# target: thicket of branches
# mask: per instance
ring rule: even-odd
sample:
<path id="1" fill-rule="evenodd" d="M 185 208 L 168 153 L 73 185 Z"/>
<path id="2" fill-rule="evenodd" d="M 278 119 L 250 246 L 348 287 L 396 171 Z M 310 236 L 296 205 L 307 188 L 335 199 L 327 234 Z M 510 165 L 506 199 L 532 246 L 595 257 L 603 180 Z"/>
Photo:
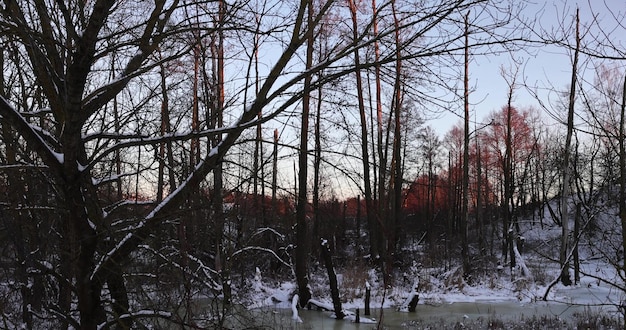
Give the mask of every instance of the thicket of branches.
<path id="1" fill-rule="evenodd" d="M 548 202 L 563 191 L 564 134 L 543 124 L 539 109 L 513 104 L 513 94 L 524 85 L 516 70 L 501 75 L 509 87 L 509 102 L 476 124 L 455 127 L 443 137 L 428 125 L 429 116 L 447 112 L 461 113 L 471 93 L 466 84 L 468 59 L 533 48 L 539 44 L 582 53 L 589 63 L 618 63 L 624 51 L 604 42 L 609 32 L 596 20 L 589 23 L 582 45 L 571 46 L 572 30 L 564 18 L 561 30 L 548 30 L 521 16 L 526 4 L 516 1 L 294 1 L 4 1 L 0 6 L 0 238 L 2 245 L 1 321 L 7 328 L 124 328 L 172 323 L 200 326 L 220 326 L 249 290 L 256 268 L 297 282 L 302 306 L 309 300 L 307 269 L 321 250 L 315 242 L 324 237 L 331 251 L 346 250 L 380 270 L 386 284 L 393 285 L 394 269 L 403 262 L 400 247 L 412 236 L 425 238 L 431 250 L 462 251 L 465 279 L 480 272 L 481 263 L 500 258 L 515 267 L 518 217 L 538 206 L 550 208 L 551 219 L 536 218 L 561 224 L 569 219 Z M 575 94 L 578 124 L 572 150 L 571 201 L 584 207 L 587 225 L 594 217 L 598 195 L 620 203 L 621 226 L 606 235 L 626 233 L 624 123 L 624 105 L 619 63 L 596 66 L 597 80 L 573 82 L 581 86 Z M 623 281 L 607 280 L 623 289 L 624 266 L 623 245 L 599 249 L 619 271 Z M 565 118 L 567 106 L 540 99 L 542 108 L 558 120 Z M 620 26 L 622 16 L 605 18 Z M 448 253 L 446 260 L 455 260 L 457 253 Z"/>

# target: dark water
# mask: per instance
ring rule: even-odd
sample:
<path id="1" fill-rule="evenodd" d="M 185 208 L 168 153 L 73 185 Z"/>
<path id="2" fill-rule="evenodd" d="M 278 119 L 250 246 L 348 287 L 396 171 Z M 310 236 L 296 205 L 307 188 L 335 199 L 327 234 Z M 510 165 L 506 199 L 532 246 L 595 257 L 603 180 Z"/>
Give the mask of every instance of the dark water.
<path id="1" fill-rule="evenodd" d="M 544 316 L 556 318 L 569 322 L 574 322 L 574 314 L 589 311 L 589 307 L 568 305 L 560 303 L 551 303 L 541 302 L 524 304 L 512 301 L 506 302 L 463 302 L 435 305 L 418 305 L 415 313 L 399 312 L 393 309 L 382 309 L 374 309 L 370 317 L 374 323 L 363 323 L 357 324 L 350 320 L 335 320 L 332 316 L 333 312 L 328 312 L 309 310 L 298 310 L 302 323 L 293 320 L 291 310 L 282 308 L 262 308 L 251 312 L 254 325 L 250 324 L 251 328 L 274 329 L 376 329 L 382 317 L 382 328 L 389 329 L 420 329 L 429 328 L 436 329 L 443 324 L 453 326 L 464 327 L 460 324 L 469 324 L 479 322 L 486 325 L 492 320 L 513 321 Z M 361 314 L 361 318 L 367 317 Z"/>

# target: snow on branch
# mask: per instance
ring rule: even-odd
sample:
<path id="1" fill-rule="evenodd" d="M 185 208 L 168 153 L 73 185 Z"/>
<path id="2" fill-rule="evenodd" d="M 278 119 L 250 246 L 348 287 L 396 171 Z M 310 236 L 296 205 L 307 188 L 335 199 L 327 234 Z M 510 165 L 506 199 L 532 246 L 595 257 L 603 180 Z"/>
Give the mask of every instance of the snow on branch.
<path id="1" fill-rule="evenodd" d="M 97 329 L 107 329 L 111 327 L 117 323 L 121 320 L 131 319 L 140 317 L 143 318 L 151 317 L 152 318 L 158 318 L 171 319 L 174 315 L 170 312 L 155 310 L 140 310 L 138 311 L 119 315 L 117 318 L 105 322 L 98 325 Z"/>
<path id="2" fill-rule="evenodd" d="M 164 135 L 156 137 L 151 137 L 150 135 L 134 134 L 127 135 L 111 133 L 100 133 L 82 137 L 85 141 L 89 141 L 99 139 L 108 139 L 120 141 L 103 150 L 89 160 L 89 164 L 85 167 L 88 169 L 94 167 L 103 159 L 115 152 L 126 148 L 137 147 L 152 145 L 152 146 L 167 142 L 185 141 L 197 138 L 203 138 L 216 135 L 217 134 L 223 134 L 230 131 L 234 128 L 226 125 L 225 127 L 209 129 L 195 132 L 190 131 L 186 132 L 164 134 Z"/>
<path id="3" fill-rule="evenodd" d="M 274 234 L 280 238 L 282 240 L 286 239 L 285 238 L 285 235 L 280 233 L 276 230 L 274 228 L 268 227 L 264 227 L 260 228 L 257 228 L 255 232 L 253 233 L 252 237 L 262 234 L 266 232 L 270 232 Z"/>
<path id="4" fill-rule="evenodd" d="M 293 42 L 283 53 L 272 68 L 268 78 L 264 82 L 249 109 L 231 126 L 232 130 L 225 134 L 220 142 L 208 152 L 204 158 L 199 162 L 191 173 L 181 185 L 169 195 L 135 226 L 131 228 L 129 233 L 109 251 L 103 256 L 89 277 L 99 276 L 102 269 L 106 269 L 110 264 L 123 261 L 150 233 L 151 228 L 170 211 L 174 211 L 183 203 L 193 187 L 197 187 L 200 183 L 210 172 L 214 170 L 228 150 L 233 146 L 246 128 L 242 124 L 254 119 L 257 115 L 268 103 L 267 97 L 271 90 L 276 88 L 275 84 L 284 68 L 286 67 L 302 41 Z"/>
<path id="5" fill-rule="evenodd" d="M 193 172 L 170 194 L 159 203 L 153 210 L 134 226 L 128 227 L 128 234 L 122 239 L 110 250 L 102 257 L 90 275 L 91 280 L 109 263 L 119 261 L 118 258 L 124 258 L 136 247 L 143 241 L 143 237 L 149 234 L 150 226 L 148 226 L 163 214 L 167 209 L 177 207 L 179 202 L 183 201 L 185 197 L 185 193 L 189 192 L 189 187 L 192 182 L 199 182 L 205 175 L 202 169 L 206 170 L 207 163 L 202 160 L 196 166 Z"/>
<path id="6" fill-rule="evenodd" d="M 292 265 L 281 258 L 272 250 L 270 249 L 257 246 L 248 246 L 250 247 L 245 247 L 234 252 L 231 256 L 231 258 L 244 252 L 249 251 L 259 251 L 266 252 L 274 256 L 274 258 L 281 262 L 283 264 L 288 267 L 292 267 Z"/>
<path id="7" fill-rule="evenodd" d="M 50 168 L 59 173 L 64 162 L 64 155 L 55 151 L 51 147 L 46 141 L 47 136 L 44 131 L 38 127 L 32 125 L 21 115 L 19 111 L 9 104 L 7 100 L 4 97 L 0 96 L 0 116 L 10 124 L 28 143 L 32 145 L 39 156 Z"/>
<path id="8" fill-rule="evenodd" d="M 221 285 L 216 282 L 212 280 L 212 276 L 217 276 L 218 274 L 215 270 L 205 265 L 201 260 L 190 254 L 187 255 L 188 260 L 190 260 L 196 263 L 199 267 L 194 271 L 187 271 L 188 267 L 183 266 L 176 262 L 172 260 L 167 256 L 157 251 L 146 245 L 140 245 L 139 247 L 143 248 L 153 253 L 157 256 L 167 261 L 183 272 L 185 272 L 200 282 L 206 287 L 212 290 L 217 292 L 221 291 Z M 196 275 L 200 271 L 203 273 L 203 277 Z M 205 278 L 211 280 L 210 282 L 204 280 Z"/>

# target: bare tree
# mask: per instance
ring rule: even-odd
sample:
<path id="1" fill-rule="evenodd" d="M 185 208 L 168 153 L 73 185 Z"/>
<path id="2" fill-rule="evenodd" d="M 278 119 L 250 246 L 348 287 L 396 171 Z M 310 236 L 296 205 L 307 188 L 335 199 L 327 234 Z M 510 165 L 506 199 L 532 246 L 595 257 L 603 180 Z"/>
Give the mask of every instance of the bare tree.
<path id="1" fill-rule="evenodd" d="M 568 256 L 570 247 L 569 240 L 569 219 L 568 200 L 570 195 L 571 175 L 571 169 L 570 160 L 572 139 L 574 124 L 574 117 L 576 94 L 578 60 L 580 45 L 579 22 L 578 8 L 576 14 L 576 30 L 575 35 L 576 45 L 574 51 L 572 67 L 572 72 L 569 95 L 567 127 L 567 132 L 563 155 L 563 163 L 562 167 L 563 175 L 560 212 L 562 229 L 561 246 L 559 261 L 561 265 L 561 271 L 560 280 L 565 285 L 571 285 L 571 280 L 569 270 L 569 263 Z"/>
<path id="2" fill-rule="evenodd" d="M 462 218 L 460 222 L 461 240 L 461 254 L 463 275 L 466 280 L 471 274 L 471 269 L 467 238 L 467 227 L 469 219 L 469 170 L 470 166 L 469 162 L 470 144 L 470 128 L 469 124 L 470 120 L 469 105 L 469 25 L 468 18 L 470 13 L 468 12 L 465 17 L 464 21 L 465 27 L 464 76 L 464 95 L 463 99 L 464 107 L 464 133 L 463 156 L 463 168 L 462 207 Z"/>
<path id="3" fill-rule="evenodd" d="M 369 134 L 368 129 L 365 105 L 364 86 L 362 79 L 360 67 L 360 56 L 359 49 L 355 49 L 354 54 L 354 62 L 358 104 L 361 132 L 361 149 L 363 169 L 363 190 L 365 202 L 365 208 L 370 240 L 370 254 L 373 258 L 378 254 L 377 250 L 378 244 L 377 239 L 379 230 L 375 230 L 379 227 L 377 223 L 376 210 L 373 199 L 370 174 L 370 161 L 368 137 Z M 352 24 L 352 37 L 354 41 L 359 37 L 358 30 L 358 25 L 357 8 L 356 3 L 352 0 L 348 0 L 348 4 L 351 16 Z M 377 27 L 376 18 L 374 18 L 374 33 L 377 34 Z M 375 0 L 373 0 L 373 8 L 375 8 Z M 381 83 L 377 78 L 377 85 Z M 378 49 L 375 53 L 378 54 Z M 379 71 L 377 66 L 377 72 Z"/>
<path id="4" fill-rule="evenodd" d="M 44 164 L 47 190 L 64 216 L 47 228 L 54 251 L 33 260 L 34 267 L 42 272 L 57 295 L 46 297 L 41 315 L 56 320 L 55 327 L 92 329 L 117 326 L 124 329 L 152 318 L 185 325 L 194 321 L 177 313 L 185 303 L 169 293 L 185 290 L 191 303 L 198 291 L 228 298 L 230 288 L 229 258 L 253 249 L 235 250 L 223 198 L 228 181 L 228 154 L 242 141 L 243 132 L 291 111 L 312 90 L 354 74 L 356 67 L 342 65 L 359 49 L 380 45 L 376 59 L 361 62 L 358 69 L 391 68 L 397 73 L 393 116 L 387 118 L 399 122 L 403 91 L 399 84 L 401 64 L 421 58 L 451 55 L 464 47 L 455 43 L 463 32 L 447 29 L 458 20 L 457 14 L 477 5 L 490 8 L 490 4 L 471 1 L 435 2 L 426 13 L 406 5 L 403 17 L 379 26 L 378 34 L 363 28 L 350 43 L 338 39 L 320 63 L 306 61 L 309 41 L 335 2 L 324 0 L 315 12 L 307 9 L 311 1 L 301 1 L 248 11 L 247 2 L 196 1 L 196 12 L 184 1 L 129 2 L 100 1 L 34 2 L 6 1 L 0 14 L 0 38 L 16 59 L 14 66 L 15 80 L 5 82 L 5 93 L 0 99 L 0 115 L 7 142 L 18 141 L 29 148 L 22 161 L 32 170 Z M 212 201 L 207 217 L 211 220 L 214 246 L 194 251 L 192 244 L 181 260 L 181 249 L 173 244 L 159 248 L 154 234 L 172 231 L 183 221 L 193 194 L 198 193 L 204 201 Z M 228 53 L 239 54 L 232 40 L 267 36 L 268 48 L 280 49 L 268 64 L 252 97 L 241 97 L 250 87 L 235 69 L 228 71 Z M 395 123 L 393 167 L 380 157 L 379 196 L 385 196 L 393 168 L 396 217 L 400 218 L 402 175 L 400 146 L 404 143 L 400 123 Z M 197 79 L 174 79 L 196 71 L 188 65 L 197 40 L 215 40 L 206 54 L 213 77 L 206 79 L 200 71 Z M 103 199 L 103 188 L 119 178 L 123 200 Z M 306 219 L 306 183 L 299 187 L 298 220 Z M 390 12 L 390 1 L 378 6 L 366 25 Z M 193 96 L 193 82 L 214 83 L 210 92 Z M 159 301 L 151 301 L 144 284 L 162 289 Z M 202 124 L 202 105 L 206 106 L 210 123 Z M 149 261 L 159 259 L 162 266 L 178 272 L 166 272 Z M 160 271 L 161 276 L 147 280 L 136 274 L 152 274 Z M 499 36 L 477 43 L 486 44 L 502 42 Z M 171 274 L 176 273 L 190 283 L 179 283 Z M 424 37 L 435 34 L 441 36 L 424 44 Z M 275 251 L 262 250 L 282 262 Z M 198 233 L 186 231 L 182 241 Z M 306 271 L 306 265 L 297 267 L 299 274 Z M 115 106 L 119 117 L 110 115 Z M 301 163 L 300 170 L 306 171 L 307 163 Z M 297 129 L 308 129 L 308 123 Z"/>
<path id="5" fill-rule="evenodd" d="M 619 162 L 620 168 L 619 207 L 619 211 L 622 233 L 622 266 L 623 274 L 626 274 L 626 142 L 624 141 L 626 137 L 625 131 L 626 119 L 626 78 L 625 76 L 623 86 L 622 95 L 618 137 L 619 141 Z M 626 309 L 622 304 L 621 309 L 622 315 L 626 315 Z M 623 278 L 623 282 L 626 282 L 626 278 Z"/>
<path id="6" fill-rule="evenodd" d="M 385 278 L 390 278 L 393 262 L 393 257 L 396 251 L 397 235 L 398 232 L 397 227 L 402 219 L 403 166 L 402 165 L 402 130 L 403 126 L 401 115 L 404 110 L 403 84 L 402 79 L 403 75 L 401 49 L 401 41 L 400 20 L 398 15 L 395 0 L 391 3 L 394 26 L 394 35 L 396 58 L 394 69 L 395 77 L 394 81 L 392 105 L 394 122 L 393 141 L 392 163 L 390 182 L 391 193 L 390 196 L 392 216 L 388 218 L 385 233 L 387 243 L 385 259 L 387 265 L 385 273 Z"/>
<path id="7" fill-rule="evenodd" d="M 512 274 L 516 264 L 514 249 L 514 244 L 516 244 L 516 224 L 514 220 L 513 210 L 514 206 L 514 186 L 513 167 L 514 163 L 513 159 L 512 132 L 513 119 L 512 118 L 514 109 L 512 104 L 517 75 L 517 71 L 511 75 L 511 81 L 507 81 L 508 89 L 506 111 L 506 118 L 504 123 L 506 132 L 505 137 L 505 153 L 502 165 L 504 180 L 504 193 L 502 203 L 504 217 L 503 226 L 504 243 L 503 252 L 504 256 L 510 255 L 510 268 Z"/>
<path id="8" fill-rule="evenodd" d="M 305 307 L 311 297 L 311 293 L 308 284 L 307 268 L 311 241 L 309 235 L 308 223 L 307 219 L 308 191 L 307 185 L 308 181 L 308 159 L 309 111 L 311 103 L 310 96 L 312 75 L 306 75 L 304 82 L 304 92 L 302 100 L 302 113 L 300 131 L 300 144 L 298 154 L 298 194 L 296 208 L 296 238 L 297 242 L 295 259 L 296 266 L 295 270 L 300 302 L 299 303 L 301 307 Z M 306 33 L 306 68 L 309 69 L 313 66 L 314 34 L 312 27 L 314 13 L 313 12 L 313 0 L 307 0 L 307 24 L 309 27 Z"/>

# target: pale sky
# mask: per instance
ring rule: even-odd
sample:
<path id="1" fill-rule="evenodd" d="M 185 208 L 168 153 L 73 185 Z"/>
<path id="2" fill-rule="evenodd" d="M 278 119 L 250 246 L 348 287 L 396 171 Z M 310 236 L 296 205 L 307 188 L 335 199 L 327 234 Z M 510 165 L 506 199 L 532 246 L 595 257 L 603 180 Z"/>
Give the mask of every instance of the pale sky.
<path id="1" fill-rule="evenodd" d="M 506 104 L 507 100 L 508 86 L 500 71 L 501 66 L 507 69 L 515 68 L 511 59 L 513 55 L 522 62 L 519 75 L 517 79 L 518 83 L 538 87 L 543 102 L 547 105 L 556 100 L 557 96 L 554 91 L 547 91 L 554 88 L 561 90 L 567 89 L 570 83 L 572 67 L 572 57 L 568 50 L 561 47 L 551 46 L 543 46 L 532 54 L 521 52 L 514 54 L 489 55 L 488 57 L 474 57 L 470 65 L 470 84 L 475 90 L 470 96 L 470 109 L 472 120 L 485 121 L 489 113 L 500 108 Z M 557 1 L 539 1 L 534 5 L 527 8 L 525 14 L 531 17 L 541 11 L 541 25 L 546 30 L 559 25 L 559 21 L 563 21 L 566 26 L 570 26 L 573 22 L 577 4 L 580 10 L 581 31 L 591 20 L 593 16 L 589 6 L 592 6 L 599 25 L 608 30 L 614 30 L 617 24 L 616 19 L 621 19 L 626 11 L 626 2 L 615 0 L 601 0 L 567 1 L 555 0 Z M 520 85 L 515 91 L 513 105 L 522 108 L 533 106 L 540 110 L 539 102 L 528 92 L 526 87 Z M 427 122 L 438 131 L 441 137 L 454 125 L 460 122 L 461 118 L 457 115 L 447 114 L 438 119 Z M 579 60 L 579 70 L 591 83 L 594 74 L 593 63 L 585 62 L 588 58 L 582 54 Z M 620 39 L 626 32 L 618 29 L 613 32 L 615 38 Z M 542 112 L 545 122 L 553 123 L 552 119 L 546 114 Z M 574 34 L 567 40 L 574 45 Z M 563 7 L 567 8 L 564 13 Z"/>

